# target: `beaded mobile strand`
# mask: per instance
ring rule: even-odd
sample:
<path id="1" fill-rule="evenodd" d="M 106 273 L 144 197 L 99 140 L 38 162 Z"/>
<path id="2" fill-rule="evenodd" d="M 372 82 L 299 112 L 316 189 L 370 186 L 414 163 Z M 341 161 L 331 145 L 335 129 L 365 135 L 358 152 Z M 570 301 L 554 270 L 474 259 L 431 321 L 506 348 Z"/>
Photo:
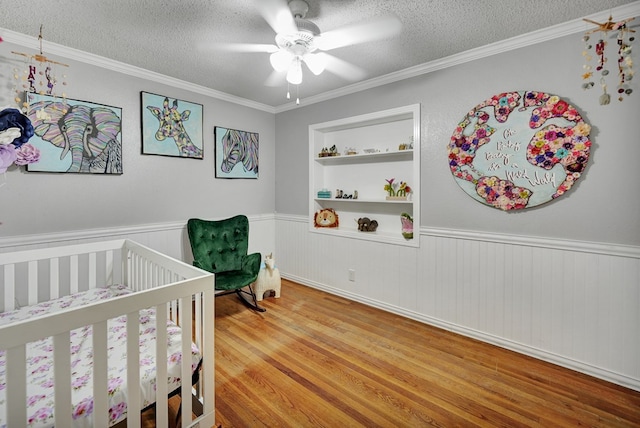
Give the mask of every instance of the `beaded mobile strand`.
<path id="1" fill-rule="evenodd" d="M 610 75 L 610 70 L 606 66 L 607 62 L 606 51 L 606 47 L 608 43 L 605 39 L 609 32 L 617 32 L 616 38 L 618 47 L 617 58 L 618 77 L 617 92 L 619 101 L 623 101 L 625 95 L 629 96 L 633 91 L 629 83 L 632 79 L 634 74 L 633 68 L 633 62 L 631 56 L 631 44 L 636 38 L 630 33 L 635 33 L 635 30 L 628 28 L 627 23 L 636 18 L 626 19 L 615 23 L 610 15 L 608 21 L 601 23 L 588 19 L 584 19 L 586 22 L 597 25 L 597 28 L 588 31 L 584 34 L 583 39 L 585 46 L 582 54 L 585 58 L 584 71 L 581 78 L 585 81 L 582 85 L 582 89 L 589 89 L 595 85 L 593 68 L 590 63 L 594 56 L 589 51 L 594 47 L 590 42 L 590 35 L 599 32 L 603 33 L 597 41 L 595 45 L 595 54 L 597 58 L 596 72 L 600 74 L 600 82 L 603 92 L 599 99 L 600 105 L 606 105 L 610 103 L 611 96 L 607 91 L 606 76 Z"/>
<path id="2" fill-rule="evenodd" d="M 21 95 L 24 91 L 43 95 L 45 94 L 66 99 L 66 93 L 63 92 L 59 95 L 54 92 L 58 79 L 55 73 L 55 66 L 67 67 L 69 65 L 49 59 L 44 55 L 42 47 L 43 40 L 42 33 L 43 26 L 41 24 L 38 38 L 40 47 L 39 54 L 30 54 L 12 51 L 13 54 L 22 56 L 26 58 L 25 62 L 26 66 L 21 75 L 16 67 L 14 70 L 14 78 L 16 82 L 15 88 L 16 96 L 15 100 L 17 104 L 21 106 L 22 111 L 26 112 L 28 108 L 28 103 L 26 99 L 22 100 Z M 66 86 L 67 82 L 63 80 L 62 85 Z M 62 74 L 63 79 L 66 79 L 66 75 Z"/>

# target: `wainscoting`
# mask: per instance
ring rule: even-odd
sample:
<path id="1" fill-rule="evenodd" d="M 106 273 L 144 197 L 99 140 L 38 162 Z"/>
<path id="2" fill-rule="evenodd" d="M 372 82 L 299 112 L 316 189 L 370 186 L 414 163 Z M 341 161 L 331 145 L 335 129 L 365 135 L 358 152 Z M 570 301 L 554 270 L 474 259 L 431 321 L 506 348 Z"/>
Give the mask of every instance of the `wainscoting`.
<path id="1" fill-rule="evenodd" d="M 277 263 L 283 276 L 297 282 L 417 320 L 545 360 L 640 391 L 640 248 L 535 238 L 488 235 L 461 231 L 420 229 L 420 247 L 416 248 L 331 236 L 309 232 L 308 219 L 303 216 L 276 215 L 276 232 Z M 355 281 L 349 281 L 349 269 L 354 271 Z"/>
<path id="2" fill-rule="evenodd" d="M 424 228 L 414 235 L 421 241 L 418 248 L 310 233 L 306 216 L 264 214 L 250 217 L 250 250 L 265 254 L 273 252 L 282 277 L 397 314 L 551 362 L 640 391 L 640 248 L 624 246 L 522 237 L 487 235 L 465 231 L 441 230 Z M 0 252 L 127 237 L 190 264 L 192 259 L 187 237 L 186 222 L 182 222 L 20 237 L 0 238 Z M 354 271 L 354 281 L 349 280 L 349 269 Z"/>

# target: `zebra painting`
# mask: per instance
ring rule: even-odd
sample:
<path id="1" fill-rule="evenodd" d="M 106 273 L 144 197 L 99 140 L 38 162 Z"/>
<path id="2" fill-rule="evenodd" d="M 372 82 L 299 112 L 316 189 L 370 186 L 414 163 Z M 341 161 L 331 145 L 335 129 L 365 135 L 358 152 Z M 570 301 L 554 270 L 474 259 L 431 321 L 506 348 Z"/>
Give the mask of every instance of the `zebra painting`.
<path id="1" fill-rule="evenodd" d="M 258 178 L 258 144 L 259 140 L 258 133 L 229 129 L 221 127 L 215 127 L 216 157 L 216 178 Z"/>

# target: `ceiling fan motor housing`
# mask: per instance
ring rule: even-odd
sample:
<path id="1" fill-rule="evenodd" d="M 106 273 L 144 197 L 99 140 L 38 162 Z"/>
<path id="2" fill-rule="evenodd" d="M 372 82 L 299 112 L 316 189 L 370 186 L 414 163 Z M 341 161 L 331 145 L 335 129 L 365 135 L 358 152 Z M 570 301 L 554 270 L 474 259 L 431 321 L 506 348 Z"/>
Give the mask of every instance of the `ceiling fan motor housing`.
<path id="1" fill-rule="evenodd" d="M 307 3 L 303 0 L 291 0 L 288 4 L 289 7 L 293 16 L 296 17 L 304 18 L 309 9 L 309 7 Z"/>
<path id="2" fill-rule="evenodd" d="M 291 0 L 289 3 L 289 7 L 294 18 L 294 20 L 298 30 L 296 33 L 283 35 L 283 37 L 288 43 L 290 48 L 294 45 L 303 45 L 307 53 L 316 50 L 312 40 L 321 33 L 319 27 L 314 23 L 304 18 L 309 9 L 308 4 L 302 0 Z"/>

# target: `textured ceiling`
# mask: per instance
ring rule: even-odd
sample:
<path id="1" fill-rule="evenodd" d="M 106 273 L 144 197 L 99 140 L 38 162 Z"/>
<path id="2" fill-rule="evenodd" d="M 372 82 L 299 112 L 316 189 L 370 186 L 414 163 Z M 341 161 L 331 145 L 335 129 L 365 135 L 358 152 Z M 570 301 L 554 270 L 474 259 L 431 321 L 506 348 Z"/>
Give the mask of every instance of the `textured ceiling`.
<path id="1" fill-rule="evenodd" d="M 45 43 L 50 42 L 97 55 L 270 106 L 282 106 L 288 102 L 285 98 L 287 86 L 283 75 L 276 86 L 265 85 L 272 72 L 267 53 L 224 52 L 210 47 L 215 42 L 231 42 L 273 44 L 275 33 L 258 12 L 257 2 L 265 0 L 30 0 L 3 7 L 0 16 L 0 37 L 6 29 L 36 38 L 41 24 Z M 395 14 L 404 25 L 401 34 L 391 39 L 365 43 L 333 50 L 329 53 L 366 70 L 365 81 L 472 49 L 594 14 L 637 1 L 622 0 L 308 0 L 310 8 L 307 18 L 316 23 L 324 32 L 382 15 Z M 326 71 L 318 77 L 305 70 L 304 79 L 299 89 L 302 99 L 356 83 Z"/>

